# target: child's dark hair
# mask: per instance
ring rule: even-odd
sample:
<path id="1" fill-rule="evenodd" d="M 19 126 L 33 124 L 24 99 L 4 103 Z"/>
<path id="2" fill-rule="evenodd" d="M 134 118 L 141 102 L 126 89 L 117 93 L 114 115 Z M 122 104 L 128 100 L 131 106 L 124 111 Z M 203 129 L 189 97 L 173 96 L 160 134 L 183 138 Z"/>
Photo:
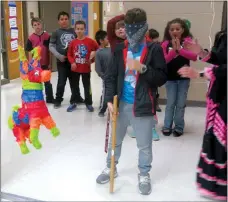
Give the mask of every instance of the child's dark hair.
<path id="1" fill-rule="evenodd" d="M 61 16 L 67 16 L 69 20 L 69 14 L 67 12 L 63 11 L 62 11 L 60 12 L 59 12 L 58 16 L 58 20 L 59 20 Z"/>
<path id="2" fill-rule="evenodd" d="M 40 18 L 36 17 L 34 17 L 33 19 L 32 17 L 31 23 L 32 27 L 34 23 L 37 22 L 42 23 L 42 20 Z"/>
<path id="3" fill-rule="evenodd" d="M 223 37 L 223 36 L 227 34 L 227 33 L 226 29 L 225 31 L 223 30 L 218 32 L 217 32 L 215 36 L 214 42 L 213 49 L 217 49 L 219 46 Z"/>
<path id="4" fill-rule="evenodd" d="M 86 23 L 84 21 L 80 20 L 75 22 L 75 28 L 76 26 L 77 25 L 84 25 L 84 28 L 86 28 Z"/>
<path id="5" fill-rule="evenodd" d="M 155 39 L 159 37 L 159 32 L 157 30 L 153 29 L 149 29 L 149 38 L 151 39 Z"/>
<path id="6" fill-rule="evenodd" d="M 177 18 L 175 19 L 174 19 L 168 22 L 164 32 L 164 36 L 163 40 L 165 41 L 166 40 L 171 40 L 171 35 L 170 37 L 169 31 L 170 25 L 176 23 L 180 24 L 184 31 L 182 34 L 181 38 L 189 37 L 193 38 L 192 34 L 191 34 L 189 29 L 187 25 L 184 20 L 180 19 L 181 18 Z"/>
<path id="7" fill-rule="evenodd" d="M 125 16 L 124 22 L 127 24 L 130 24 L 143 22 L 147 21 L 147 17 L 146 13 L 143 9 L 139 8 L 135 8 L 128 10 Z"/>
<path id="8" fill-rule="evenodd" d="M 96 32 L 95 37 L 96 40 L 99 45 L 101 45 L 100 40 L 104 40 L 107 35 L 107 32 L 103 30 L 100 30 Z"/>

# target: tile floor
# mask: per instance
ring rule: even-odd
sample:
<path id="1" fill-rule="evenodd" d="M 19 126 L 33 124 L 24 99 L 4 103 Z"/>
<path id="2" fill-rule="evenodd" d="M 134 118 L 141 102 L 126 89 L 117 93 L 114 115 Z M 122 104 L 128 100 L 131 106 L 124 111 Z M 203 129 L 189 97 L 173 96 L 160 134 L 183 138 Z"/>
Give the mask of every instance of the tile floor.
<path id="1" fill-rule="evenodd" d="M 12 106 L 20 103 L 21 84 L 20 80 L 14 80 L 10 84 L 2 86 L 1 91 L 1 165 L 2 177 L 1 179 L 2 191 L 5 192 L 45 201 L 74 201 L 78 200 L 83 201 L 143 201 L 206 201 L 199 196 L 195 188 L 195 174 L 198 157 L 202 141 L 205 118 L 205 108 L 186 108 L 186 132 L 184 136 L 178 138 L 161 136 L 161 140 L 153 143 L 153 151 L 154 159 L 151 174 L 153 185 L 152 195 L 146 196 L 141 196 L 137 191 L 137 151 L 135 139 L 126 136 L 123 146 L 123 151 L 118 168 L 119 172 L 119 176 L 115 182 L 115 194 L 109 194 L 109 185 L 98 186 L 95 181 L 97 176 L 105 166 L 104 140 L 105 134 L 106 118 L 101 118 L 97 116 L 99 101 L 101 90 L 101 81 L 94 72 L 92 75 L 92 89 L 94 97 L 94 105 L 97 111 L 93 113 L 86 112 L 85 107 L 80 105 L 77 111 L 67 114 L 66 109 L 69 101 L 70 91 L 67 83 L 65 97 L 62 108 L 55 110 L 51 104 L 49 110 L 61 131 L 61 136 L 55 139 L 49 133 L 44 127 L 40 132 L 40 138 L 43 144 L 43 148 L 38 151 L 32 148 L 29 144 L 32 153 L 22 156 L 11 132 L 7 127 L 7 119 L 10 114 Z M 162 106 L 163 112 L 158 114 L 159 122 L 157 129 L 161 129 L 164 116 L 164 106 Z M 52 80 L 55 92 L 56 80 L 56 73 L 54 73 Z"/>

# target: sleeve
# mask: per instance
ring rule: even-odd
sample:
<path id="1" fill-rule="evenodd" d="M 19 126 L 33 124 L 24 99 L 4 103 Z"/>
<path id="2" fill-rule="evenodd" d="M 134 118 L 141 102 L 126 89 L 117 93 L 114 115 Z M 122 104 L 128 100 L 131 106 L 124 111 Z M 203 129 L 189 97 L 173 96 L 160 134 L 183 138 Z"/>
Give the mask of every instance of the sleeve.
<path id="1" fill-rule="evenodd" d="M 117 86 L 118 68 L 116 58 L 117 58 L 115 53 L 114 52 L 110 61 L 109 70 L 110 71 L 106 71 L 106 73 L 104 77 L 105 91 L 105 93 L 104 98 L 105 102 L 113 102 L 113 98 L 117 93 Z"/>
<path id="2" fill-rule="evenodd" d="M 32 41 L 31 43 L 30 39 L 28 39 L 26 45 L 26 51 L 30 51 L 29 52 L 33 50 Z"/>
<path id="3" fill-rule="evenodd" d="M 100 52 L 97 52 L 95 56 L 95 70 L 97 73 L 99 77 L 103 78 L 104 75 L 102 71 L 101 64 Z"/>
<path id="4" fill-rule="evenodd" d="M 114 44 L 116 39 L 115 28 L 116 23 L 122 20 L 124 20 L 124 14 L 117 16 L 109 20 L 107 24 L 107 31 L 108 39 L 112 47 L 112 44 Z"/>
<path id="5" fill-rule="evenodd" d="M 147 70 L 144 74 L 140 75 L 144 77 L 144 78 L 152 88 L 156 88 L 161 86 L 165 84 L 167 80 L 167 68 L 165 58 L 161 46 L 157 44 L 154 44 L 155 47 L 150 52 L 148 56 L 151 57 L 150 61 L 147 63 L 149 63 L 147 66 Z"/>
<path id="6" fill-rule="evenodd" d="M 194 53 L 190 51 L 183 48 L 182 47 L 179 51 L 179 54 L 187 59 L 194 61 L 198 60 L 197 59 L 197 54 Z"/>
<path id="7" fill-rule="evenodd" d="M 75 62 L 74 54 L 73 50 L 74 44 L 72 40 L 70 44 L 69 45 L 69 47 L 67 52 L 67 56 L 68 60 L 70 63 L 71 64 Z"/>
<path id="8" fill-rule="evenodd" d="M 50 38 L 49 49 L 52 54 L 57 58 L 59 59 L 62 55 L 56 50 L 57 35 L 56 31 L 54 32 L 53 32 Z"/>
<path id="9" fill-rule="evenodd" d="M 215 79 L 212 86 L 211 92 L 217 92 L 215 93 L 210 94 L 210 97 L 216 101 L 218 103 L 220 103 L 225 100 L 226 103 L 227 101 L 226 102 L 227 96 L 227 64 L 223 64 L 219 66 L 214 66 L 212 69 L 212 73 L 214 78 L 215 76 Z"/>
<path id="10" fill-rule="evenodd" d="M 167 52 L 167 48 L 168 42 L 166 41 L 164 41 L 161 45 L 165 59 L 166 63 L 169 63 L 173 58 L 174 60 L 174 58 L 176 55 L 175 49 L 174 51 L 173 49 L 168 52 L 168 55 Z"/>

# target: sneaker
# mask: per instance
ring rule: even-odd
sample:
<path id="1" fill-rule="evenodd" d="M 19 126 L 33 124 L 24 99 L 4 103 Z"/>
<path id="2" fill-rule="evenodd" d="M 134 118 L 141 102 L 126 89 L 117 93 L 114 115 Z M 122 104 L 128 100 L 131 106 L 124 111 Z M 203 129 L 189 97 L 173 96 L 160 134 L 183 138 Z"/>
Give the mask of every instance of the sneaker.
<path id="1" fill-rule="evenodd" d="M 106 115 L 102 112 L 99 112 L 98 115 L 100 117 L 104 117 Z"/>
<path id="2" fill-rule="evenodd" d="M 97 176 L 96 182 L 99 184 L 104 184 L 109 182 L 110 180 L 110 168 L 106 167 L 98 177 Z M 117 169 L 115 169 L 114 178 L 116 178 L 118 176 Z"/>
<path id="3" fill-rule="evenodd" d="M 157 112 L 161 112 L 162 111 L 159 105 L 158 98 L 156 101 L 156 110 Z"/>
<path id="4" fill-rule="evenodd" d="M 162 112 L 162 111 L 159 105 L 157 103 L 156 108 L 157 113 L 158 112 Z"/>
<path id="5" fill-rule="evenodd" d="M 54 108 L 57 109 L 61 107 L 61 103 L 57 102 L 54 104 Z"/>
<path id="6" fill-rule="evenodd" d="M 94 110 L 93 106 L 91 105 L 86 105 L 87 108 L 89 112 L 93 112 Z"/>
<path id="7" fill-rule="evenodd" d="M 153 141 L 159 141 L 160 139 L 160 138 L 155 128 L 152 129 Z"/>
<path id="8" fill-rule="evenodd" d="M 71 105 L 67 108 L 67 112 L 71 112 L 75 110 L 77 106 L 75 103 L 73 104 L 69 104 Z"/>
<path id="9" fill-rule="evenodd" d="M 139 174 L 138 177 L 138 185 L 139 193 L 143 195 L 149 195 L 151 192 L 151 182 L 150 175 L 148 174 L 145 176 Z"/>
<path id="10" fill-rule="evenodd" d="M 128 133 L 129 137 L 133 138 L 137 138 L 136 137 L 134 133 Z"/>
<path id="11" fill-rule="evenodd" d="M 174 130 L 173 133 L 174 138 L 175 137 L 179 137 L 183 135 L 183 132 L 181 132 Z"/>
<path id="12" fill-rule="evenodd" d="M 163 129 L 162 132 L 164 136 L 170 136 L 172 132 L 171 130 L 167 129 Z"/>

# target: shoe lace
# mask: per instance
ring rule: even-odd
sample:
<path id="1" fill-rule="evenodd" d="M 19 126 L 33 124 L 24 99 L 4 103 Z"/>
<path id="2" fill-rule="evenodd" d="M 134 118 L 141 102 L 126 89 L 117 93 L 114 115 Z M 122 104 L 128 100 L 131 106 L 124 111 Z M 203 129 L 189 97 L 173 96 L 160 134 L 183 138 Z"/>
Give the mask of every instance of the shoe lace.
<path id="1" fill-rule="evenodd" d="M 109 175 L 110 173 L 110 168 L 106 167 L 103 171 L 102 173 L 105 174 Z"/>
<path id="2" fill-rule="evenodd" d="M 142 184 L 146 184 L 150 183 L 150 178 L 147 174 L 147 176 L 140 176 L 140 180 L 139 178 L 140 184 L 144 183 Z"/>

